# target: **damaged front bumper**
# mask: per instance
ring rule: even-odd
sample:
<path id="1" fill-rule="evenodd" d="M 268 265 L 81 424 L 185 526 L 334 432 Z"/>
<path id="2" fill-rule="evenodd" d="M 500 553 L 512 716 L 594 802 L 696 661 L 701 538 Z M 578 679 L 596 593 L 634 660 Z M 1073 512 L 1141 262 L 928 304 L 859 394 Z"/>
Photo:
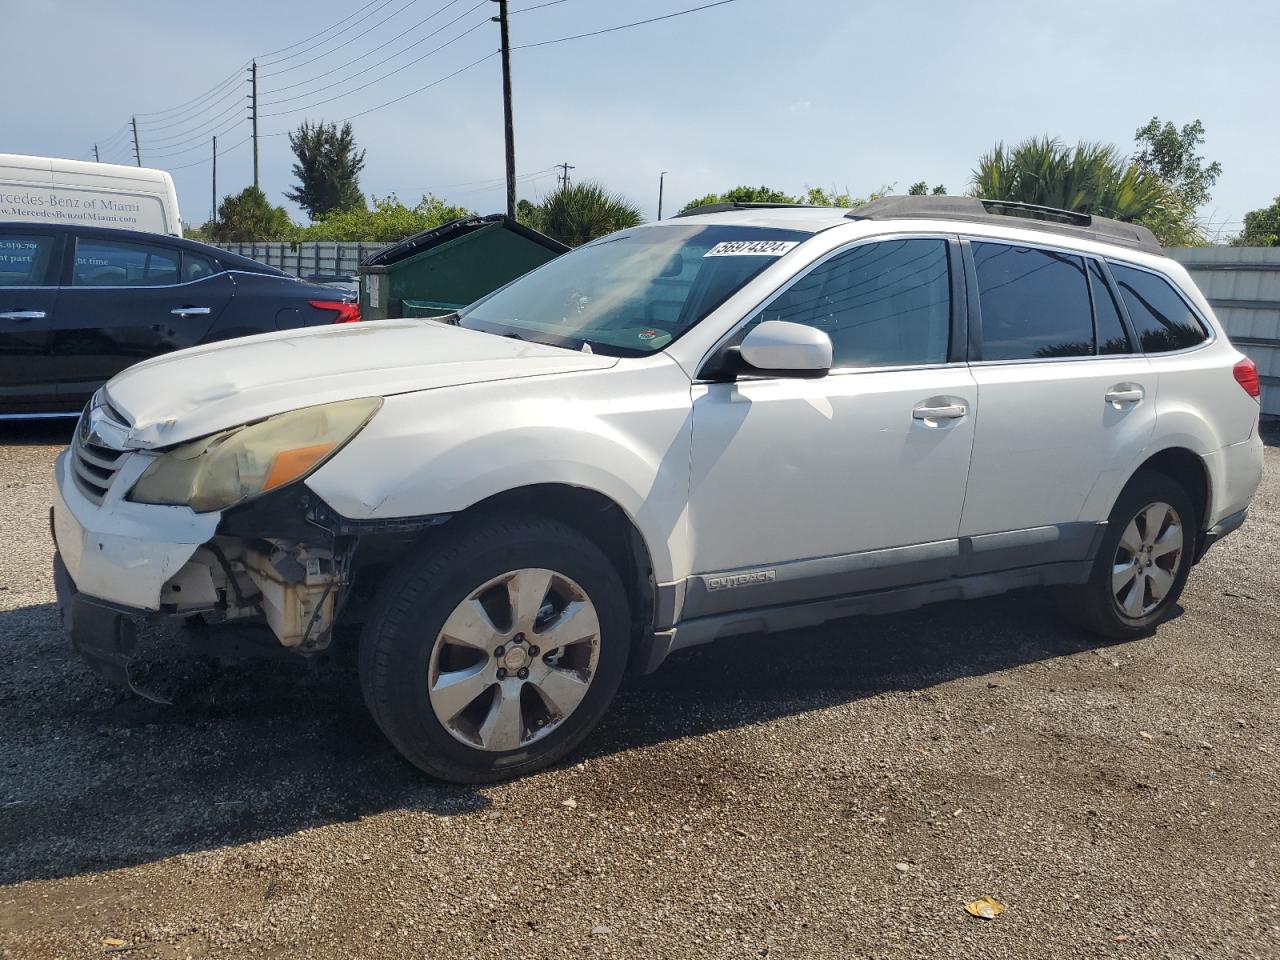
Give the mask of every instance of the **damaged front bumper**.
<path id="1" fill-rule="evenodd" d="M 100 501 L 91 500 L 73 478 L 69 452 L 58 457 L 51 523 L 56 549 L 54 568 L 60 618 L 75 650 L 106 679 L 148 697 L 129 676 L 129 664 L 137 649 L 136 624 L 139 618 L 204 618 L 207 622 L 264 621 L 283 647 L 311 653 L 328 645 L 346 578 L 352 538 L 340 538 L 332 531 L 313 526 L 309 529 L 319 546 L 260 533 L 256 536 L 225 535 L 222 512 L 197 513 L 187 508 L 131 503 L 123 495 L 150 460 L 146 456 L 126 457 L 115 480 Z"/>

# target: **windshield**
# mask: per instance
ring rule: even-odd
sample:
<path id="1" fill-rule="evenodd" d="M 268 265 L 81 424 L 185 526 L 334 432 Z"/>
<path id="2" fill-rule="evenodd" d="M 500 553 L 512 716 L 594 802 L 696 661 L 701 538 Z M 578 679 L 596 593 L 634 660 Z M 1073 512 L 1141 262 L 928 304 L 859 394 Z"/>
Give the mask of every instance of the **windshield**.
<path id="1" fill-rule="evenodd" d="M 808 232 L 725 225 L 666 224 L 619 232 L 569 252 L 461 311 L 456 322 L 462 327 L 577 349 L 587 344 L 592 351 L 617 356 L 642 356 L 662 349 L 700 321 L 777 258 L 810 236 Z"/>

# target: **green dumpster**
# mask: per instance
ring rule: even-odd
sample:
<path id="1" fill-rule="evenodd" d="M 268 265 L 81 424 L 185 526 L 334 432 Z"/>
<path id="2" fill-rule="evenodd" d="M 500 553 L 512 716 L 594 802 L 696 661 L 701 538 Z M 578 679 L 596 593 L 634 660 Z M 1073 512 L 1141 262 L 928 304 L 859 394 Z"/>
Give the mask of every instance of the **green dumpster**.
<path id="1" fill-rule="evenodd" d="M 393 317 L 429 317 L 446 315 L 482 297 L 505 284 L 567 251 L 569 247 L 500 214 L 461 218 L 392 245 L 365 260 L 359 267 L 360 302 L 363 319 L 375 320 Z"/>

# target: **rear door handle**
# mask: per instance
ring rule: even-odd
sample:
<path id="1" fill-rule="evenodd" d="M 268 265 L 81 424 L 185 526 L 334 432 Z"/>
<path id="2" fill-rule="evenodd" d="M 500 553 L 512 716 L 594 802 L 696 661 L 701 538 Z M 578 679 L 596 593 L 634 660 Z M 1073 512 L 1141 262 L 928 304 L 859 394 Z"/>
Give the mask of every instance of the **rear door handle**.
<path id="1" fill-rule="evenodd" d="M 205 316 L 211 314 L 211 308 L 200 306 L 186 306 L 182 307 L 171 309 L 171 314 L 185 318 L 191 316 Z"/>
<path id="2" fill-rule="evenodd" d="M 18 310 L 0 313 L 0 319 L 4 319 L 20 321 L 26 321 L 46 318 L 46 311 L 40 310 Z"/>
<path id="3" fill-rule="evenodd" d="M 955 419 L 961 418 L 967 414 L 967 407 L 962 404 L 950 404 L 935 406 L 929 406 L 924 403 L 913 408 L 912 417 L 918 420 Z"/>
<path id="4" fill-rule="evenodd" d="M 1117 405 L 1128 403 L 1136 404 L 1144 399 L 1145 394 L 1143 389 L 1138 385 L 1122 384 L 1111 388 L 1104 396 L 1104 402 Z"/>

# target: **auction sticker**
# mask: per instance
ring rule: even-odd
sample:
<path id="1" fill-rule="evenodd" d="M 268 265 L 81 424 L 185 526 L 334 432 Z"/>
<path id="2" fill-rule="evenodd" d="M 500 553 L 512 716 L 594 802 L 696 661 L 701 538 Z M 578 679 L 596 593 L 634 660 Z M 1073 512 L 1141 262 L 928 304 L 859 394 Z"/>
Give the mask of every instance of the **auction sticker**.
<path id="1" fill-rule="evenodd" d="M 781 256 L 798 245 L 798 241 L 762 240 L 744 240 L 740 241 L 726 241 L 718 243 L 705 253 L 703 257 L 738 256 Z"/>

